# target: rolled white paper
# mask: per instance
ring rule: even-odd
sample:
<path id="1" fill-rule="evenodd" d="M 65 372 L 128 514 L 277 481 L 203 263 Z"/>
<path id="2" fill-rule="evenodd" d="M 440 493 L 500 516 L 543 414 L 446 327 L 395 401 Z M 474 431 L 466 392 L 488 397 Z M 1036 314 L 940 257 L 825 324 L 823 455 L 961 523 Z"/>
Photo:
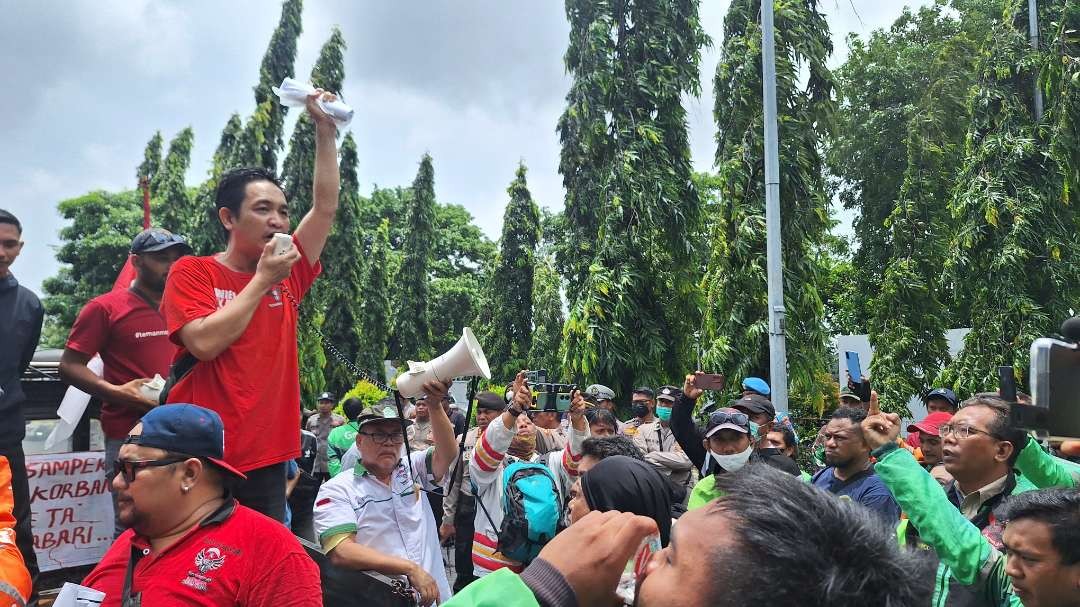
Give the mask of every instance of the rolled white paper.
<path id="1" fill-rule="evenodd" d="M 287 77 L 282 82 L 281 87 L 272 87 L 272 91 L 279 97 L 281 104 L 287 107 L 303 107 L 306 103 L 306 99 L 317 90 L 312 85 Z M 339 99 L 331 102 L 320 99 L 318 103 L 319 107 L 332 118 L 339 128 L 343 128 L 351 122 L 354 112 L 352 108 Z"/>

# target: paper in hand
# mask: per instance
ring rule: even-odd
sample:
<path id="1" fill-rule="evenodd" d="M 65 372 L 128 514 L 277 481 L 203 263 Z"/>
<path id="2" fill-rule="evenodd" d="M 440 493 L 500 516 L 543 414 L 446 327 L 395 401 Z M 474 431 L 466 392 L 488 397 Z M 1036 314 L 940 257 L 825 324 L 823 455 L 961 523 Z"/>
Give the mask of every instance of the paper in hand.
<path id="1" fill-rule="evenodd" d="M 272 87 L 272 91 L 278 96 L 282 105 L 289 107 L 301 107 L 305 106 L 307 98 L 317 90 L 309 84 L 290 78 L 285 78 L 279 87 Z M 339 128 L 345 128 L 351 121 L 354 113 L 353 109 L 340 100 L 329 102 L 319 99 L 318 103 L 320 108 L 331 117 Z"/>

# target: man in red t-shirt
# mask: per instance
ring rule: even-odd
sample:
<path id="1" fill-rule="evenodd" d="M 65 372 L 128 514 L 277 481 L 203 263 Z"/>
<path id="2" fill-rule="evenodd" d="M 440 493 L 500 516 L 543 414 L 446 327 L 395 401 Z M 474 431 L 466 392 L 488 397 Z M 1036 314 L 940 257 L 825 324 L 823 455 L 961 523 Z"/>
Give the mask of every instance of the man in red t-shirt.
<path id="1" fill-rule="evenodd" d="M 210 408 L 221 415 L 228 438 L 224 459 L 247 475 L 247 480 L 235 493 L 240 503 L 283 522 L 285 512 L 286 462 L 299 454 L 300 397 L 297 352 L 297 303 L 302 299 L 321 270 L 319 258 L 331 230 L 338 205 L 339 185 L 335 123 L 317 106 L 317 95 L 333 96 L 320 91 L 308 99 L 307 109 L 315 126 L 316 146 L 312 208 L 301 220 L 286 251 L 276 255 L 273 234 L 287 232 L 290 225 L 286 196 L 272 172 L 259 168 L 239 168 L 225 173 L 219 180 L 216 196 L 217 213 L 229 238 L 226 250 L 213 256 L 183 258 L 172 268 L 162 301 L 170 340 L 180 347 L 173 360 L 175 369 L 194 362 L 191 370 L 173 385 L 166 402 L 189 402 Z"/>
<path id="2" fill-rule="evenodd" d="M 226 436 L 220 416 L 205 408 L 189 404 L 172 404 L 154 408 L 141 419 L 121 448 L 112 485 L 119 497 L 121 520 L 131 527 L 116 540 L 82 584 L 106 594 L 102 607 L 198 605 L 208 607 L 314 607 L 323 605 L 318 568 L 287 527 L 235 502 L 229 491 L 244 475 L 222 460 Z"/>
<path id="3" fill-rule="evenodd" d="M 131 260 L 137 276 L 128 289 L 113 290 L 89 301 L 80 312 L 71 330 L 59 367 L 60 376 L 64 381 L 101 400 L 101 422 L 106 441 L 106 462 L 111 463 L 116 457 L 123 440 L 142 414 L 158 403 L 139 389 L 156 374 L 167 378 L 174 348 L 168 341 L 165 320 L 159 309 L 167 275 L 177 259 L 192 252 L 184 238 L 160 228 L 152 228 L 137 235 L 131 245 Z M 94 355 L 100 355 L 104 364 L 103 374 L 99 376 L 86 366 Z M 116 522 L 114 538 L 125 529 Z"/>

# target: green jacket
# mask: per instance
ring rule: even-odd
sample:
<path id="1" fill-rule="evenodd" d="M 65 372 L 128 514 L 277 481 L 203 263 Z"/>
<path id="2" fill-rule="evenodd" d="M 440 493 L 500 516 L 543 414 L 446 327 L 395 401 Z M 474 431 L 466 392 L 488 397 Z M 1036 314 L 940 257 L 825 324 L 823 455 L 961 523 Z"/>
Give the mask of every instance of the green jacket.
<path id="1" fill-rule="evenodd" d="M 1051 455 L 1040 446 L 1037 441 L 1029 439 L 1028 443 L 1021 451 L 1014 465 L 1034 486 L 1040 489 L 1058 487 L 1075 488 L 1080 486 L 1080 465 Z"/>
<path id="2" fill-rule="evenodd" d="M 350 421 L 350 422 L 332 429 L 329 434 L 327 440 L 328 472 L 331 477 L 336 476 L 341 469 L 341 459 L 355 441 L 356 436 L 358 432 L 358 425 L 356 421 Z"/>
<path id="3" fill-rule="evenodd" d="M 687 505 L 687 511 L 689 511 L 703 506 L 724 494 L 715 487 L 715 475 L 709 475 L 697 482 L 692 489 Z"/>
<path id="4" fill-rule="evenodd" d="M 873 452 L 877 462 L 875 470 L 919 532 L 925 542 L 934 547 L 942 564 L 950 568 L 952 576 L 962 584 L 972 587 L 989 604 L 1001 607 L 1023 607 L 1020 599 L 1013 594 L 1011 583 L 1005 572 L 1005 556 L 994 548 L 975 526 L 950 502 L 935 479 L 919 465 L 911 453 L 890 443 Z"/>
<path id="5" fill-rule="evenodd" d="M 692 489 L 687 505 L 687 512 L 705 505 L 717 498 L 721 497 L 724 494 L 715 487 L 715 479 L 714 475 L 709 475 L 697 482 Z M 808 473 L 800 471 L 799 479 L 810 485 L 811 477 Z"/>
<path id="6" fill-rule="evenodd" d="M 444 607 L 539 607 L 539 603 L 532 592 L 519 576 L 508 569 L 503 568 L 486 575 L 470 584 L 460 592 L 454 595 L 448 602 L 444 603 Z"/>

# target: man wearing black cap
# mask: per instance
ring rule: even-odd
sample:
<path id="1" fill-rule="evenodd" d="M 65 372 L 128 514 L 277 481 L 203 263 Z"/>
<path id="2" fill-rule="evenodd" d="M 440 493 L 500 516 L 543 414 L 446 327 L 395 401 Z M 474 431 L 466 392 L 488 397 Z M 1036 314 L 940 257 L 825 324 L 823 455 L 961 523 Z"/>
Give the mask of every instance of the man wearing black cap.
<path id="1" fill-rule="evenodd" d="M 476 511 L 475 497 L 472 492 L 469 464 L 477 442 L 492 420 L 496 419 L 507 407 L 503 398 L 492 392 L 482 392 L 476 395 L 476 414 L 477 426 L 466 432 L 462 457 L 456 465 L 455 476 L 450 482 L 452 484 L 444 500 L 444 511 L 442 527 L 440 529 L 440 539 L 444 541 L 453 535 L 455 539 L 455 569 L 457 577 L 453 589 L 455 594 L 474 580 L 472 561 L 472 544 Z"/>
<path id="2" fill-rule="evenodd" d="M 135 425 L 115 461 L 113 487 L 118 496 L 120 521 L 129 527 L 115 542 L 82 584 L 105 593 L 104 607 L 170 605 L 266 607 L 279 605 L 322 606 L 318 569 L 288 530 L 281 524 L 237 503 L 229 489 L 244 479 L 244 475 L 224 461 L 224 431 L 220 417 L 212 411 L 189 403 L 155 407 Z"/>
<path id="3" fill-rule="evenodd" d="M 696 481 L 693 464 L 675 439 L 669 424 L 673 404 L 682 391 L 674 386 L 662 386 L 659 391 L 655 412 L 657 421 L 640 425 L 638 431 L 633 437 L 633 442 L 645 456 L 646 461 L 654 466 L 674 483 L 685 490 L 688 494 Z"/>
<path id="4" fill-rule="evenodd" d="M 322 392 L 317 399 L 317 413 L 307 418 L 306 429 L 316 435 L 318 441 L 317 456 L 314 469 L 314 475 L 320 482 L 324 482 L 330 478 L 328 462 L 328 440 L 331 430 L 344 424 L 346 419 L 332 412 L 336 401 L 334 395 L 328 392 Z"/>
<path id="5" fill-rule="evenodd" d="M 115 459 L 124 440 L 141 415 L 157 404 L 156 393 L 142 388 L 156 376 L 167 377 L 174 348 L 168 340 L 165 320 L 159 308 L 167 277 L 172 266 L 180 257 L 191 254 L 192 250 L 183 237 L 160 228 L 151 228 L 140 233 L 133 240 L 130 248 L 131 262 L 137 276 L 128 288 L 114 290 L 92 299 L 83 307 L 73 325 L 60 361 L 59 374 L 64 381 L 101 400 L 101 424 L 106 443 L 105 457 L 108 463 Z M 96 355 L 100 356 L 104 365 L 103 375 L 97 375 L 87 364 Z M 125 530 L 116 520 L 114 538 Z"/>
<path id="6" fill-rule="evenodd" d="M 655 392 L 649 387 L 643 386 L 633 390 L 632 395 L 632 412 L 634 417 L 624 423 L 621 431 L 623 435 L 631 437 L 631 438 L 639 432 L 639 428 L 644 424 L 655 422 L 654 410 L 655 404 Z"/>
<path id="7" fill-rule="evenodd" d="M 675 439 L 700 472 L 703 479 L 709 475 L 715 465 L 714 458 L 709 457 L 708 437 L 699 428 L 694 424 L 692 416 L 697 400 L 705 392 L 695 384 L 698 373 L 686 375 L 682 391 L 672 406 L 671 425 Z M 731 402 L 728 407 L 742 414 L 747 418 L 747 434 L 756 459 L 783 471 L 798 476 L 800 472 L 795 461 L 783 454 L 779 449 L 767 446 L 765 439 L 772 426 L 775 409 L 768 399 L 753 391 L 744 391 L 743 396 Z"/>

